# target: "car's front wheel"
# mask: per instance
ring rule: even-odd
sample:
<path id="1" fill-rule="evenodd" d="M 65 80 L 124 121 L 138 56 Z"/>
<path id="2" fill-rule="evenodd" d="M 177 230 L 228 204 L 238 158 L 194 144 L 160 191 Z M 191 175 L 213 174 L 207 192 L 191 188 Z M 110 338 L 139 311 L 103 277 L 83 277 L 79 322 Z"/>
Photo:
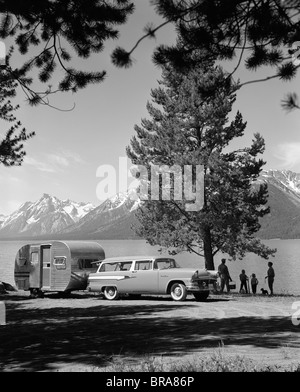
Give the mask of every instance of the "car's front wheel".
<path id="1" fill-rule="evenodd" d="M 204 301 L 208 298 L 209 294 L 209 292 L 202 292 L 200 293 L 194 293 L 194 298 L 195 296 L 196 301 Z"/>
<path id="2" fill-rule="evenodd" d="M 186 299 L 187 295 L 187 290 L 185 285 L 181 283 L 176 283 L 172 285 L 170 292 L 172 299 L 176 301 L 183 301 Z"/>
<path id="3" fill-rule="evenodd" d="M 114 300 L 118 299 L 119 295 L 117 288 L 113 286 L 108 286 L 110 287 L 105 287 L 104 291 L 104 295 L 106 299 L 110 300 Z"/>

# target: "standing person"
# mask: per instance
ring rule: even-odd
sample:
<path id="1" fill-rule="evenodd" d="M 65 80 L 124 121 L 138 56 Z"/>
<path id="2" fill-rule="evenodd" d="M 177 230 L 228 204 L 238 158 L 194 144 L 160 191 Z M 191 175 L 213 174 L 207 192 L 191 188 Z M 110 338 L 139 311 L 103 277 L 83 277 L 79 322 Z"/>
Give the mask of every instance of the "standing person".
<path id="1" fill-rule="evenodd" d="M 227 292 L 230 292 L 229 281 L 233 281 L 232 280 L 230 276 L 228 268 L 225 264 L 226 263 L 226 259 L 224 257 L 221 261 L 221 263 L 218 268 L 218 270 L 221 280 L 221 288 L 220 292 L 222 293 L 224 291 L 224 287 L 226 284 Z"/>
<path id="2" fill-rule="evenodd" d="M 268 267 L 269 267 L 267 271 L 267 277 L 266 275 L 265 279 L 268 279 L 268 284 L 270 291 L 270 295 L 273 295 L 273 286 L 275 274 L 273 267 L 272 268 L 273 264 L 272 262 L 268 262 Z"/>
<path id="3" fill-rule="evenodd" d="M 256 294 L 257 286 L 259 282 L 258 283 L 258 279 L 257 279 L 255 274 L 253 273 L 251 276 L 251 283 L 252 293 L 255 294 Z"/>
<path id="4" fill-rule="evenodd" d="M 240 292 L 239 290 L 240 294 L 244 286 L 246 294 L 248 294 L 247 283 L 247 282 L 249 279 L 245 272 L 244 268 L 241 272 L 241 274 L 239 276 L 241 284 L 240 285 Z"/>

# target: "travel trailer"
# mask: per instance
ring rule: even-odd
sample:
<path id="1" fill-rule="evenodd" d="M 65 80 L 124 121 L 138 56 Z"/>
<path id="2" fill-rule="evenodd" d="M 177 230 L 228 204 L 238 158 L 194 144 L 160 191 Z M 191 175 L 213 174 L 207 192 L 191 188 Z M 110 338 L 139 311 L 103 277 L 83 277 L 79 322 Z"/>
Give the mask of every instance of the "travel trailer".
<path id="1" fill-rule="evenodd" d="M 60 292 L 67 294 L 72 291 L 85 290 L 87 286 L 89 272 L 95 272 L 99 262 L 105 258 L 105 252 L 101 245 L 96 242 L 88 241 L 54 241 L 48 243 L 28 244 L 21 247 L 17 253 L 15 260 L 14 276 L 16 285 L 19 290 L 30 290 L 32 296 L 36 297 L 43 296 L 43 292 Z"/>

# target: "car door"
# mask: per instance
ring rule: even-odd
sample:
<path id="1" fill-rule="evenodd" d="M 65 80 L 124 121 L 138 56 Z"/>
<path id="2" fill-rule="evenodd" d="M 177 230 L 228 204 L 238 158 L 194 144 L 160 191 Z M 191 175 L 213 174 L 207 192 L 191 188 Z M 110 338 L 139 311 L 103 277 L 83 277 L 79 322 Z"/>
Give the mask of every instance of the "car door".
<path id="1" fill-rule="evenodd" d="M 127 261 L 122 261 L 117 263 L 113 274 L 115 278 L 116 286 L 119 292 L 124 293 L 130 293 L 132 289 L 131 285 L 132 277 L 132 261 L 126 260 Z"/>
<path id="2" fill-rule="evenodd" d="M 130 282 L 132 292 L 141 293 L 150 293 L 154 294 L 158 293 L 158 270 L 153 270 L 153 260 L 136 260 L 133 267 L 132 274 L 132 278 Z"/>
<path id="3" fill-rule="evenodd" d="M 131 288 L 130 282 L 132 273 L 131 269 L 132 261 L 127 260 L 125 261 L 112 261 L 108 263 L 103 263 L 100 267 L 98 272 L 94 274 L 90 274 L 89 281 L 90 279 L 91 286 L 95 292 L 97 287 L 100 292 L 102 289 L 102 287 L 111 286 L 115 286 L 119 292 L 130 292 Z"/>

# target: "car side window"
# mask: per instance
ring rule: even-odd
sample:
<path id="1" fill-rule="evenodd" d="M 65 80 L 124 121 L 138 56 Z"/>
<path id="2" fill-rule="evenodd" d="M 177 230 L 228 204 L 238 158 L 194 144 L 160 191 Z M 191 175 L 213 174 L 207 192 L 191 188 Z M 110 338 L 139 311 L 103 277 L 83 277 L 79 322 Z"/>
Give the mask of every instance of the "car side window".
<path id="1" fill-rule="evenodd" d="M 176 266 L 175 261 L 172 259 L 161 259 L 163 260 L 158 260 L 156 261 L 158 270 L 159 269 L 164 269 L 175 268 Z"/>
<path id="2" fill-rule="evenodd" d="M 132 263 L 133 262 L 119 262 L 121 263 L 117 263 L 117 265 L 115 271 L 129 271 L 131 267 Z"/>
<path id="3" fill-rule="evenodd" d="M 150 270 L 151 268 L 151 260 L 145 260 L 141 261 L 136 261 L 135 265 L 135 269 L 138 270 Z"/>

